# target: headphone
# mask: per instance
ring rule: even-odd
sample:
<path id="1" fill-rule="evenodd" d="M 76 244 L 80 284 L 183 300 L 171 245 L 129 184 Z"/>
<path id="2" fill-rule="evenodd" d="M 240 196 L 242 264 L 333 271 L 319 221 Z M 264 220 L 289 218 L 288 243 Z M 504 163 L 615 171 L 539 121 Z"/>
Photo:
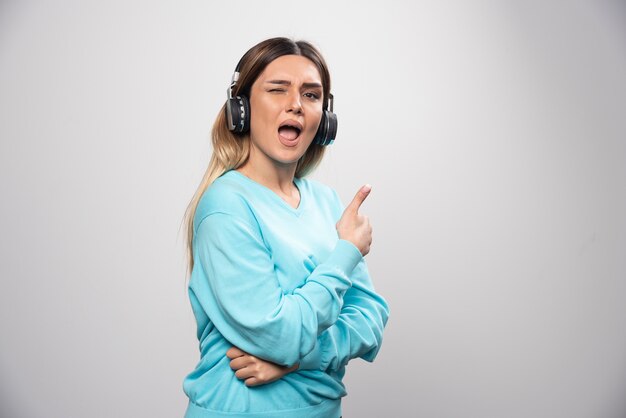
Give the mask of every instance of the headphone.
<path id="1" fill-rule="evenodd" d="M 232 77 L 231 83 L 227 91 L 227 100 L 226 107 L 228 130 L 238 133 L 247 133 L 250 127 L 250 106 L 248 97 L 244 95 L 233 97 L 233 90 L 239 77 L 239 63 Z M 333 95 L 329 93 L 329 106 L 330 110 L 324 110 L 322 116 L 318 129 L 312 142 L 324 146 L 332 144 L 335 139 L 337 131 L 337 116 L 333 112 Z"/>

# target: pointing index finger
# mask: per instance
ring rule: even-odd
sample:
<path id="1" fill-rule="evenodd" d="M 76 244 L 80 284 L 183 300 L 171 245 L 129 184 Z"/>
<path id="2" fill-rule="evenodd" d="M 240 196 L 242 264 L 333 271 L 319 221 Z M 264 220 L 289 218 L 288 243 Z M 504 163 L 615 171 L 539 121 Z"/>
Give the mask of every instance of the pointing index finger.
<path id="1" fill-rule="evenodd" d="M 355 196 L 346 209 L 347 210 L 357 213 L 364 200 L 367 198 L 370 193 L 372 188 L 370 184 L 366 184 L 359 189 Z"/>

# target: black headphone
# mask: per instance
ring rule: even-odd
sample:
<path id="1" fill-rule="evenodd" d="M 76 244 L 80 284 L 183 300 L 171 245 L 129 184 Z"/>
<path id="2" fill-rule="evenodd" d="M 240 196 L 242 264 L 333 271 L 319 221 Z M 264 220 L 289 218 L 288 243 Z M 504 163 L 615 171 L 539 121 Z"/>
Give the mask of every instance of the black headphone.
<path id="1" fill-rule="evenodd" d="M 239 77 L 239 63 L 231 79 L 231 84 L 227 90 L 227 100 L 226 107 L 228 130 L 238 133 L 246 133 L 250 127 L 250 106 L 248 97 L 244 95 L 233 97 L 232 95 L 233 89 L 236 84 Z M 324 110 L 319 126 L 313 141 L 315 143 L 324 146 L 332 144 L 335 139 L 337 131 L 337 116 L 333 112 L 333 95 L 329 93 L 329 106 L 330 110 Z"/>

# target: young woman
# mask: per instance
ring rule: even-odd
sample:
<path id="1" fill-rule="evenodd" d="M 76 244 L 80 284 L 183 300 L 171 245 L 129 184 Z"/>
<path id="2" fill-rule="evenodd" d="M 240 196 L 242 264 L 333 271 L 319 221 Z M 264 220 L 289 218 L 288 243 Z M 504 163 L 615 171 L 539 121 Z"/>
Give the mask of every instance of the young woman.
<path id="1" fill-rule="evenodd" d="M 348 360 L 359 357 L 372 362 L 378 353 L 388 315 L 387 303 L 374 289 L 363 257 L 369 252 L 372 237 L 369 220 L 358 211 L 371 188 L 366 185 L 359 190 L 351 203 L 344 209 L 335 190 L 305 177 L 321 160 L 326 146 L 334 140 L 336 123 L 330 91 L 330 76 L 324 59 L 310 43 L 274 37 L 255 45 L 240 60 L 228 92 L 229 99 L 218 115 L 212 130 L 213 152 L 209 167 L 185 214 L 190 275 L 188 291 L 196 321 L 201 357 L 194 370 L 184 379 L 183 388 L 190 400 L 185 418 L 231 417 L 338 418 L 341 414 L 341 397 L 347 395 L 342 380 Z"/>

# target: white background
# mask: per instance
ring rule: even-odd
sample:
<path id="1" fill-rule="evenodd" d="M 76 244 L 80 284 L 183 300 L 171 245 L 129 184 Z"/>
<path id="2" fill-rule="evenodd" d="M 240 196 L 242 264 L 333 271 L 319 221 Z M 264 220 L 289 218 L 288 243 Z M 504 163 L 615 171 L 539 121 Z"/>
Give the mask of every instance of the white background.
<path id="1" fill-rule="evenodd" d="M 374 242 L 368 261 L 377 289 L 390 303 L 391 313 L 382 350 L 373 365 L 356 359 L 347 368 L 344 417 L 624 418 L 626 409 L 626 6 L 620 1 L 454 1 L 316 2 L 105 1 L 5 1 L 0 2 L 0 278 L 0 416 L 9 418 L 54 417 L 181 417 L 186 405 L 181 382 L 198 360 L 195 324 L 185 288 L 182 216 L 210 157 L 209 134 L 237 61 L 248 48 L 267 37 L 283 36 L 312 41 L 322 51 L 330 67 L 339 125 L 338 138 L 314 177 L 337 189 L 346 204 L 364 182 L 374 187 L 363 209 L 374 225 Z"/>

